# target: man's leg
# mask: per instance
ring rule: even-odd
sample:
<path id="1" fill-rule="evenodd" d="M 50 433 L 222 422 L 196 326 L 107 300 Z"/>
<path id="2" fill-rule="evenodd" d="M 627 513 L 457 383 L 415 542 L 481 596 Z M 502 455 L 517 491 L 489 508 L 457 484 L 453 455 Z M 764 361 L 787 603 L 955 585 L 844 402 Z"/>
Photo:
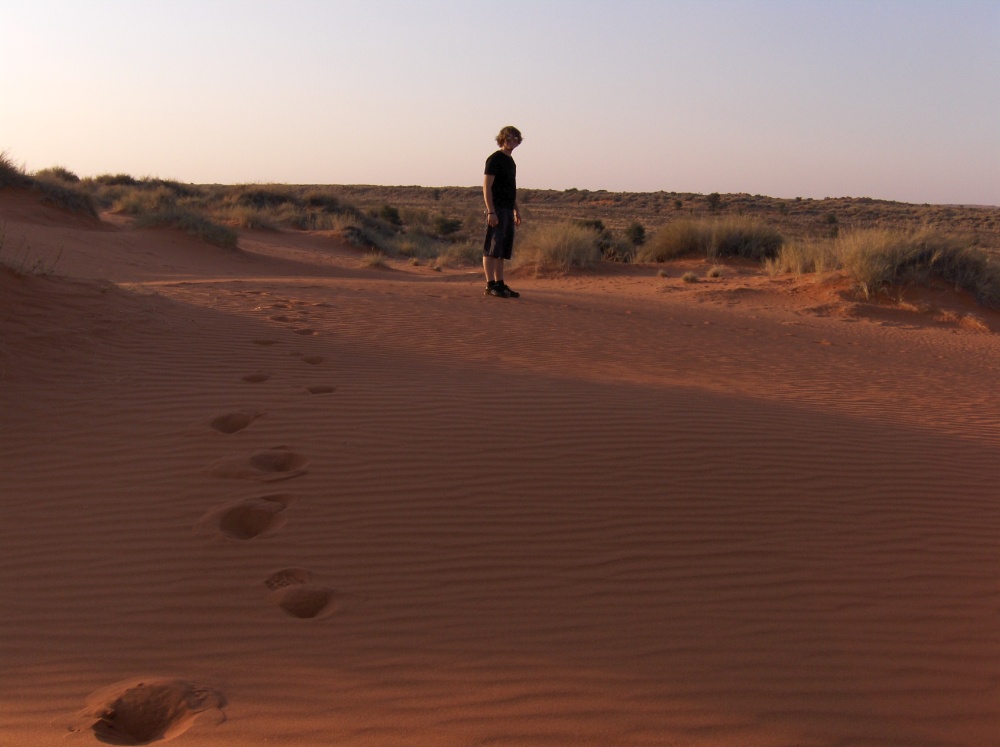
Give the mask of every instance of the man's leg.
<path id="1" fill-rule="evenodd" d="M 502 275 L 502 261 L 488 255 L 484 255 L 483 260 L 483 265 L 487 283 L 493 283 L 498 280 L 497 273 L 497 263 L 501 262 L 501 277 Z"/>

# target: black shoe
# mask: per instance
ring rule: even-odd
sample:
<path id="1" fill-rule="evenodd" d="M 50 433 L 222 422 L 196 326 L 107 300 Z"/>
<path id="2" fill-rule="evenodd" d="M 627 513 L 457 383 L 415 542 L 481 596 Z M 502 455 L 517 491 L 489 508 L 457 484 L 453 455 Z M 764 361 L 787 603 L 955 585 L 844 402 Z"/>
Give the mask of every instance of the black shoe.
<path id="1" fill-rule="evenodd" d="M 492 296 L 506 298 L 510 297 L 509 291 L 503 284 L 498 282 L 487 289 L 486 294 Z"/>
<path id="2" fill-rule="evenodd" d="M 520 294 L 512 289 L 503 282 L 499 280 L 498 284 L 503 287 L 504 293 L 504 297 L 513 298 L 519 298 Z"/>
<path id="3" fill-rule="evenodd" d="M 489 296 L 491 295 L 495 295 L 494 290 L 496 285 L 495 281 L 488 281 L 486 287 L 485 291 L 485 295 Z"/>

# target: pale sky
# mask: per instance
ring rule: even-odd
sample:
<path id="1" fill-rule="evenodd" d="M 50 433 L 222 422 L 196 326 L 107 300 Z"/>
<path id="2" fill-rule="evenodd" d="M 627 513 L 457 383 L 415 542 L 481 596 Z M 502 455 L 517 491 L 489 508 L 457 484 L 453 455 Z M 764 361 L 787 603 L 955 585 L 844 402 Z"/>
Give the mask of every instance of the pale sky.
<path id="1" fill-rule="evenodd" d="M 1000 0 L 41 0 L 0 0 L 0 149 L 31 171 L 59 165 L 83 176 L 122 172 L 199 183 L 253 183 L 478 186 L 498 129 L 513 123 L 526 138 L 516 153 L 519 187 L 623 191 L 740 192 L 781 197 L 872 197 L 920 203 L 1000 204 Z"/>

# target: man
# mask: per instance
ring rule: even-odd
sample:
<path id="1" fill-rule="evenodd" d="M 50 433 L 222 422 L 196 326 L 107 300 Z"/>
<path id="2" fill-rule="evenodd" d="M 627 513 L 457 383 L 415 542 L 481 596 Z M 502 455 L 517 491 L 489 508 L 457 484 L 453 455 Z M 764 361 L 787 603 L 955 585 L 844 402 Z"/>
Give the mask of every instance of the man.
<path id="1" fill-rule="evenodd" d="M 512 257 L 515 227 L 520 225 L 521 219 L 516 200 L 516 165 L 510 153 L 523 141 L 520 131 L 511 125 L 502 129 L 496 139 L 500 149 L 492 154 L 486 161 L 483 191 L 487 212 L 487 229 L 484 247 L 483 265 L 487 283 L 486 295 L 507 298 L 518 298 L 520 294 L 509 288 L 504 281 L 504 262 Z"/>

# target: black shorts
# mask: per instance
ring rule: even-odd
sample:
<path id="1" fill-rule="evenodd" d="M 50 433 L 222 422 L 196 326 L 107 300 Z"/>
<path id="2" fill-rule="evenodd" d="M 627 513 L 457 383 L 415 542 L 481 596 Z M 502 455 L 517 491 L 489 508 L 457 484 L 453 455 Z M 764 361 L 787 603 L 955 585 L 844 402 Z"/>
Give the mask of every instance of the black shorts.
<path id="1" fill-rule="evenodd" d="M 515 232 L 513 209 L 497 207 L 496 211 L 498 222 L 497 226 L 488 226 L 484 244 L 484 256 L 507 260 L 511 259 Z"/>

